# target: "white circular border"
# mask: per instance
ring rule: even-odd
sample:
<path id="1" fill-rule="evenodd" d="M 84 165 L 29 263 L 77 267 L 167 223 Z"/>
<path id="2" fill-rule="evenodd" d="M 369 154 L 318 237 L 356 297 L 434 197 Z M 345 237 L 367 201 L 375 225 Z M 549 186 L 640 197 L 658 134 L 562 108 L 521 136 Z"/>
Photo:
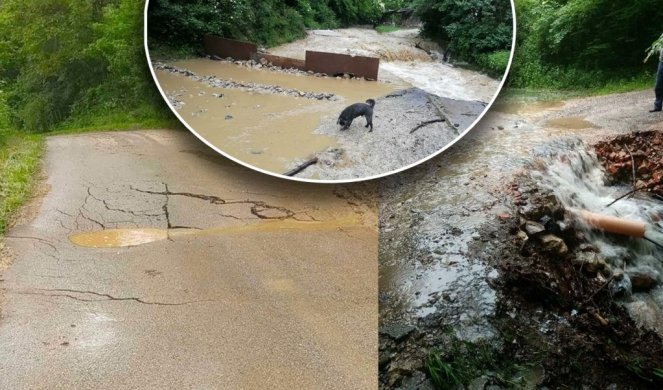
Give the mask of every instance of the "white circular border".
<path id="1" fill-rule="evenodd" d="M 287 176 L 273 172 L 254 166 L 234 157 L 214 146 L 192 128 L 180 115 L 170 102 L 157 79 L 152 63 L 148 47 L 147 17 L 148 13 L 148 8 L 150 0 L 147 0 L 144 9 L 144 48 L 149 68 L 152 75 L 153 79 L 163 98 L 171 110 L 184 126 L 201 141 L 218 153 L 234 162 L 251 169 L 262 173 L 271 176 L 292 181 L 322 184 L 340 184 L 353 183 L 373 180 L 399 173 L 426 162 L 431 159 L 441 154 L 460 140 L 471 131 L 489 110 L 495 102 L 505 83 L 511 67 L 515 51 L 517 32 L 516 10 L 514 0 L 510 0 L 512 13 L 512 29 L 513 33 L 510 57 L 504 74 L 497 90 L 489 103 L 477 118 L 464 132 L 460 134 L 452 141 L 438 151 L 412 164 L 391 171 L 368 177 L 342 180 L 317 180 Z"/>

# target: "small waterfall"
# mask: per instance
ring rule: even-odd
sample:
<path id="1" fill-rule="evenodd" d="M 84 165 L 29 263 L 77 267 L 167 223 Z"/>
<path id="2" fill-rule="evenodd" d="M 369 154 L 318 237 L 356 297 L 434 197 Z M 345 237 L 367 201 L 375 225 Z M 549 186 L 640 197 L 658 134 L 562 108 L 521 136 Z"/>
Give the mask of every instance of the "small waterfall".
<path id="1" fill-rule="evenodd" d="M 663 238 L 663 202 L 651 198 L 644 194 L 636 194 L 632 197 L 624 198 L 609 206 L 613 201 L 631 190 L 628 186 L 609 186 L 605 185 L 607 176 L 594 152 L 589 150 L 580 142 L 573 151 L 549 157 L 548 165 L 541 171 L 534 171 L 532 176 L 542 188 L 552 191 L 567 210 L 576 213 L 581 209 L 596 213 L 645 222 L 651 233 Z M 613 269 L 621 269 L 628 273 L 645 273 L 659 282 L 663 282 L 663 249 L 641 238 L 618 237 L 604 233 L 578 222 L 578 227 L 584 230 L 585 235 L 599 250 Z"/>

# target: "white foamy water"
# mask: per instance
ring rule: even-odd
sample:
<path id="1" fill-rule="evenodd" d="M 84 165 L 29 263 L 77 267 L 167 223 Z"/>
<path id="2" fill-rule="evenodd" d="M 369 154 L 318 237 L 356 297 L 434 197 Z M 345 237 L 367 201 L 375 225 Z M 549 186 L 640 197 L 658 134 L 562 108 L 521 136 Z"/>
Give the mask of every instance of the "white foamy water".
<path id="1" fill-rule="evenodd" d="M 663 218 L 663 203 L 644 196 L 636 196 L 620 200 L 608 207 L 613 201 L 629 191 L 630 187 L 616 186 L 606 186 L 606 175 L 594 153 L 586 151 L 580 145 L 580 149 L 554 158 L 543 172 L 537 172 L 532 175 L 542 188 L 551 190 L 567 209 L 572 211 L 587 210 L 591 212 L 644 222 L 648 227 L 649 231 L 659 235 L 661 230 L 660 222 Z M 587 226 L 584 233 L 612 266 L 629 271 L 646 272 L 662 282 L 663 268 L 663 250 L 643 239 L 637 238 L 622 240 L 615 240 L 614 236 L 606 235 Z"/>
<path id="2" fill-rule="evenodd" d="M 394 75 L 412 85 L 432 94 L 453 99 L 474 101 L 489 102 L 498 90 L 500 82 L 477 72 L 451 66 L 445 63 L 437 61 L 427 62 L 392 61 L 381 61 L 380 70 L 384 70 Z"/>

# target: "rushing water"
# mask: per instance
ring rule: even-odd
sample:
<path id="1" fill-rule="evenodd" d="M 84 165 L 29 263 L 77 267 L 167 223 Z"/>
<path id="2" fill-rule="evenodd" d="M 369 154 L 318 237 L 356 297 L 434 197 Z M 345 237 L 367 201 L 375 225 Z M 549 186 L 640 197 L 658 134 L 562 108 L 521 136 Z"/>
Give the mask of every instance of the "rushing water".
<path id="1" fill-rule="evenodd" d="M 533 174 L 542 187 L 552 190 L 566 208 L 576 213 L 583 210 L 645 223 L 648 231 L 647 235 L 655 239 L 662 227 L 661 222 L 663 215 L 663 203 L 646 195 L 636 195 L 622 199 L 610 205 L 616 199 L 628 192 L 631 188 L 620 186 L 606 186 L 606 175 L 594 153 L 586 150 L 580 142 L 575 150 L 554 158 L 544 171 Z M 651 275 L 660 282 L 663 271 L 663 249 L 641 238 L 617 239 L 612 235 L 607 235 L 584 224 L 578 225 L 585 230 L 585 234 L 613 267 L 632 272 L 643 272 Z"/>
<path id="2" fill-rule="evenodd" d="M 575 150 L 553 157 L 545 170 L 532 174 L 542 187 L 551 190 L 567 209 L 577 215 L 583 210 L 642 223 L 646 225 L 645 236 L 663 245 L 663 203 L 650 197 L 646 194 L 636 194 L 613 203 L 614 200 L 630 191 L 630 186 L 606 186 L 606 175 L 594 153 L 586 150 L 583 144 L 577 142 Z M 578 218 L 577 228 L 583 229 L 586 238 L 596 247 L 615 273 L 621 275 L 612 285 L 611 292 L 625 292 L 621 300 L 633 319 L 642 326 L 656 330 L 659 334 L 663 334 L 663 289 L 661 285 L 663 278 L 663 248 L 640 237 L 623 237 L 604 233 L 582 222 L 582 218 Z M 658 287 L 644 292 L 631 291 L 635 274 L 640 279 L 649 278 L 655 281 Z"/>
<path id="3" fill-rule="evenodd" d="M 577 138 L 590 141 L 634 130 L 634 124 L 618 118 L 633 118 L 636 105 L 629 104 L 620 112 L 613 109 L 597 113 L 601 107 L 615 106 L 617 101 L 639 98 L 639 95 L 618 95 L 613 97 L 592 98 L 586 101 L 518 103 L 502 101 L 461 141 L 432 164 L 382 182 L 383 200 L 380 205 L 380 315 L 383 322 L 413 323 L 434 310 L 442 313 L 462 338 L 469 323 L 484 324 L 471 333 L 489 337 L 492 333 L 487 320 L 495 304 L 491 289 L 485 282 L 491 278 L 491 271 L 477 254 L 468 253 L 467 244 L 478 238 L 478 228 L 496 220 L 500 214 L 513 213 L 503 201 L 502 187 L 513 179 L 513 175 L 535 159 L 547 162 L 547 172 L 539 172 L 540 185 L 556 189 L 561 200 L 570 206 L 655 223 L 662 205 L 640 197 L 621 200 L 606 211 L 605 206 L 631 188 L 608 187 L 604 183 L 604 174 L 595 158 Z M 609 237 L 588 229 L 588 236 L 611 263 L 619 265 L 629 256 L 637 259 L 624 267 L 628 273 L 641 268 L 653 275 L 661 271 L 656 259 L 657 248 L 642 239 Z M 624 304 L 635 307 L 644 305 L 662 314 L 657 317 L 663 319 L 663 289 L 659 288 L 647 293 L 636 293 L 633 300 Z M 582 130 L 546 125 L 546 121 L 552 117 L 577 117 L 585 113 L 592 113 L 586 117 L 594 125 Z M 437 296 L 443 297 L 433 305 L 427 303 Z"/>

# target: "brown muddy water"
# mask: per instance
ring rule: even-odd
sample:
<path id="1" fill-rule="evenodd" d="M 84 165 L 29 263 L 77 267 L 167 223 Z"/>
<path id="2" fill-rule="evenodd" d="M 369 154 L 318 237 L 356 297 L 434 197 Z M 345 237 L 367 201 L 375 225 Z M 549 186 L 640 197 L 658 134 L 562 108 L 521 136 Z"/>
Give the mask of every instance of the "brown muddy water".
<path id="1" fill-rule="evenodd" d="M 328 221 L 309 221 L 275 220 L 260 222 L 248 225 L 216 227 L 207 229 L 167 229 L 145 228 L 110 229 L 91 232 L 76 233 L 69 236 L 70 241 L 74 244 L 81 247 L 102 248 L 130 247 L 149 243 L 186 237 L 195 237 L 217 235 L 240 234 L 259 232 L 273 232 L 283 230 L 317 231 L 334 230 L 357 227 L 362 221 L 355 213 L 344 217 Z"/>
<path id="2" fill-rule="evenodd" d="M 508 102 L 497 102 L 492 106 L 492 110 L 498 112 L 515 115 L 526 114 L 537 114 L 545 111 L 562 109 L 565 105 L 565 102 L 561 101 L 535 101 L 527 103 L 514 101 Z"/>
<path id="3" fill-rule="evenodd" d="M 308 92 L 333 93 L 340 98 L 335 101 L 309 99 L 275 94 L 263 94 L 234 89 L 212 87 L 203 82 L 195 81 L 182 75 L 160 70 L 155 72 L 160 85 L 167 95 L 184 103 L 178 111 L 187 124 L 210 143 L 235 158 L 252 165 L 276 173 L 284 172 L 293 161 L 306 159 L 335 145 L 337 138 L 313 133 L 322 121 L 336 121 L 338 114 L 347 105 L 386 95 L 393 91 L 409 86 L 405 84 L 376 82 L 296 75 L 260 69 L 253 69 L 229 63 L 200 59 L 173 62 L 169 65 L 190 70 L 199 76 L 215 76 L 219 79 L 271 85 Z"/>
<path id="4" fill-rule="evenodd" d="M 548 126 L 558 128 L 575 130 L 579 130 L 592 128 L 596 128 L 597 126 L 581 117 L 562 117 L 548 120 L 545 124 Z"/>

